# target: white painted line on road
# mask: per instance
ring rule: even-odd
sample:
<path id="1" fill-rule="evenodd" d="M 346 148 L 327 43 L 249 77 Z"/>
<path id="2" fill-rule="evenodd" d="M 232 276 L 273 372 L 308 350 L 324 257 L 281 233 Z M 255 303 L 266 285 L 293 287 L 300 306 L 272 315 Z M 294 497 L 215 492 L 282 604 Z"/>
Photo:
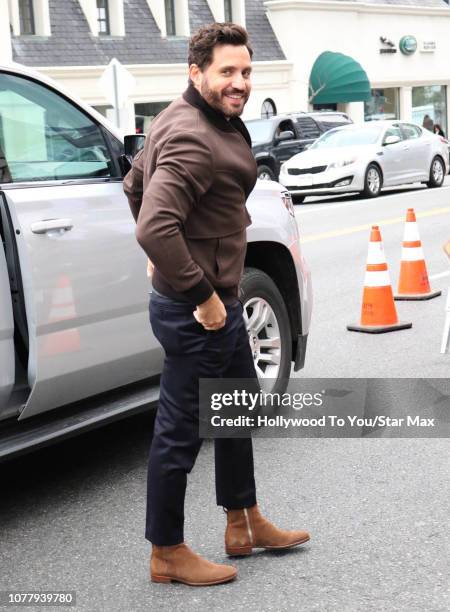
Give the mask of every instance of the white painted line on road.
<path id="1" fill-rule="evenodd" d="M 318 205 L 313 208 L 306 210 L 297 209 L 296 212 L 301 216 L 308 214 L 324 211 L 324 210 L 328 211 L 334 209 L 353 206 L 358 205 L 362 205 L 361 199 L 356 201 L 346 202 L 341 203 L 329 204 L 329 205 L 321 203 L 323 204 Z M 403 193 L 397 193 L 393 195 L 411 195 L 415 193 L 423 193 L 426 189 L 421 189 L 417 188 L 419 189 L 406 191 Z M 377 201 L 380 202 L 380 200 L 374 199 L 365 200 L 363 205 L 366 206 L 369 202 L 375 204 Z M 450 185 L 448 186 L 444 186 L 440 188 L 441 190 L 450 189 Z M 303 205 L 313 205 L 315 202 L 307 202 Z M 388 192 L 383 195 L 388 195 Z"/>
<path id="2" fill-rule="evenodd" d="M 405 222 L 405 216 L 404 216 L 381 220 L 376 220 L 371 223 L 350 227 L 335 230 L 318 234 L 306 235 L 301 236 L 301 243 L 303 244 L 329 238 L 338 237 L 364 231 L 370 230 L 373 225 L 378 225 L 383 226 L 396 224 Z M 450 207 L 446 207 L 442 208 L 438 208 L 416 213 L 416 218 L 421 218 L 444 214 L 450 212 Z"/>
<path id="3" fill-rule="evenodd" d="M 431 280 L 434 280 L 450 276 L 450 270 L 448 271 L 447 271 L 439 273 L 429 276 L 430 281 Z"/>
<path id="4" fill-rule="evenodd" d="M 355 201 L 353 202 L 349 202 L 332 204 L 328 205 L 322 205 L 319 207 L 313 209 L 297 211 L 300 215 L 304 215 L 317 212 L 320 212 L 324 210 L 329 210 L 339 208 L 352 206 L 357 205 L 361 205 L 361 201 Z"/>

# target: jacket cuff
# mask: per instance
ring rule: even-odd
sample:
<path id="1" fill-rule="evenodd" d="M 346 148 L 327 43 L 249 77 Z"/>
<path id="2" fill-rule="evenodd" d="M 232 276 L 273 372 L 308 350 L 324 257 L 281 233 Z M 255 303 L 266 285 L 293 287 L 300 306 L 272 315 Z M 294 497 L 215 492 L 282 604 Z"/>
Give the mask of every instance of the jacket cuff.
<path id="1" fill-rule="evenodd" d="M 214 293 L 214 288 L 204 275 L 201 280 L 195 285 L 186 291 L 180 292 L 187 297 L 189 301 L 193 302 L 197 305 L 201 304 L 207 300 Z"/>

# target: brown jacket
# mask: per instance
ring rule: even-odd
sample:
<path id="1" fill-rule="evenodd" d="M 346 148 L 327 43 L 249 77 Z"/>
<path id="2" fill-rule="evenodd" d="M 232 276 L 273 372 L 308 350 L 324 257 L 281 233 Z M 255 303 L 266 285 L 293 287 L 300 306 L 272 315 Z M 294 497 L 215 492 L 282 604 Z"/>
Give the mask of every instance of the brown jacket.
<path id="1" fill-rule="evenodd" d="M 197 304 L 204 302 L 216 289 L 225 302 L 236 296 L 244 261 L 246 246 L 246 227 L 252 222 L 244 204 L 256 182 L 256 164 L 251 151 L 251 141 L 244 124 L 238 117 L 227 121 L 223 114 L 210 107 L 192 85 L 153 121 L 143 151 L 135 157 L 132 168 L 124 180 L 124 189 L 137 224 L 136 233 L 137 240 L 154 264 L 153 287 L 165 295 Z"/>

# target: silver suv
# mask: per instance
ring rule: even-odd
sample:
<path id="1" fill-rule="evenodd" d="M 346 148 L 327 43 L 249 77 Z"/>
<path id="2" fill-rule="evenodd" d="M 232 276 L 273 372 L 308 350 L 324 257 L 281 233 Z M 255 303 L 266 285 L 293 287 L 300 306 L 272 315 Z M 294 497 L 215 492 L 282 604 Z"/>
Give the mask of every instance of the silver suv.
<path id="1" fill-rule="evenodd" d="M 147 408 L 157 402 L 163 353 L 148 323 L 148 293 L 151 287 L 146 275 L 146 259 L 134 236 L 135 227 L 122 188 L 121 156 L 124 152 L 122 135 L 95 111 L 62 90 L 57 84 L 24 67 L 9 65 L 0 68 L 0 458 L 12 456 Z M 283 389 L 290 374 L 293 360 L 296 371 L 303 366 L 312 307 L 310 275 L 300 250 L 299 235 L 290 197 L 278 183 L 259 181 L 247 204 L 254 222 L 248 229 L 248 245 L 241 294 L 257 371 L 262 382 L 273 390 Z"/>

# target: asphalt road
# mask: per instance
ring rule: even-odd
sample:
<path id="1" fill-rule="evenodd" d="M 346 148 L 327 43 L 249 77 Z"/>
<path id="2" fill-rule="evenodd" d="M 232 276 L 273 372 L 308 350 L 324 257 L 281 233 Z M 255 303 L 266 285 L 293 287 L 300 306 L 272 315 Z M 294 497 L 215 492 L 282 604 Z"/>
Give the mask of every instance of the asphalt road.
<path id="1" fill-rule="evenodd" d="M 119 423 L 0 467 L 1 590 L 76 590 L 78 610 L 93 612 L 184 611 L 275 611 L 293 609 L 308 612 L 443 612 L 448 610 L 449 542 L 448 517 L 449 464 L 447 440 L 254 439 L 256 477 L 260 506 L 270 518 L 285 528 L 307 528 L 313 534 L 310 543 L 286 553 L 259 552 L 250 557 L 234 560 L 240 574 L 234 583 L 205 588 L 151 584 L 148 579 L 149 546 L 143 536 L 147 448 L 153 420 L 145 415 Z M 205 442 L 189 481 L 186 505 L 186 540 L 199 552 L 215 562 L 227 562 L 223 547 L 225 516 L 214 500 L 212 443 Z"/>
<path id="2" fill-rule="evenodd" d="M 162 611 L 275 611 L 293 609 L 308 612 L 442 612 L 448 610 L 449 542 L 449 464 L 448 439 L 269 439 L 255 435 L 254 446 L 259 504 L 270 519 L 285 528 L 307 528 L 313 536 L 308 544 L 286 553 L 259 552 L 250 557 L 232 560 L 239 569 L 239 579 L 229 584 L 197 589 L 181 585 L 155 585 L 148 581 L 149 544 L 143 539 L 147 453 L 152 431 L 151 413 L 118 423 L 0 466 L 0 590 L 76 590 L 76 610 L 117 612 Z M 449 355 L 438 354 L 445 298 L 423 303 L 400 303 L 401 318 L 413 319 L 414 329 L 378 336 L 349 333 L 344 325 L 358 317 L 369 230 L 355 228 L 377 222 L 381 224 L 392 277 L 396 278 L 403 227 L 398 219 L 410 205 L 419 213 L 434 212 L 419 221 L 431 277 L 447 272 L 448 266 L 441 249 L 449 230 L 450 189 L 397 193 L 369 202 L 361 200 L 317 201 L 297 207 L 305 254 L 313 273 L 315 304 L 306 368 L 299 376 L 344 377 L 448 377 Z M 217 562 L 228 562 L 223 549 L 225 514 L 215 505 L 212 443 L 205 442 L 190 478 L 186 503 L 186 541 L 201 554 Z M 443 275 L 431 282 L 444 290 L 450 279 Z"/>
<path id="3" fill-rule="evenodd" d="M 306 199 L 305 204 L 296 206 L 296 215 L 300 229 L 303 253 L 312 272 L 314 300 L 313 315 L 305 368 L 301 373 L 301 377 L 448 377 L 450 372 L 450 356 L 439 354 L 444 321 L 447 289 L 450 285 L 450 266 L 442 247 L 450 236 L 450 182 L 447 176 L 445 188 L 431 190 L 421 187 L 391 191 L 374 200 L 364 200 L 357 196 L 321 199 Z M 363 286 L 370 228 L 374 223 L 380 226 L 392 284 L 395 292 L 398 280 L 405 214 L 408 207 L 415 208 L 432 288 L 442 290 L 442 296 L 423 302 L 396 302 L 399 320 L 413 322 L 412 329 L 374 335 L 351 332 L 346 329 L 347 324 L 360 321 Z"/>

